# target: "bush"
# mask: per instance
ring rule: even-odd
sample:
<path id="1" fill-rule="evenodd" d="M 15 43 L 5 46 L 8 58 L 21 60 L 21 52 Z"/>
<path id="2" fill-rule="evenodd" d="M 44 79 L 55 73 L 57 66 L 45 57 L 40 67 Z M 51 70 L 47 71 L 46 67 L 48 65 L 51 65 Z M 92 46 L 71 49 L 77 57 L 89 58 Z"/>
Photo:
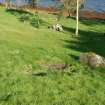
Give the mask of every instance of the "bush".
<path id="1" fill-rule="evenodd" d="M 22 14 L 19 18 L 20 21 L 24 22 L 29 20 L 30 19 L 30 15 L 28 14 Z"/>
<path id="2" fill-rule="evenodd" d="M 41 27 L 40 26 L 40 20 L 38 12 L 36 12 L 36 14 L 31 18 L 30 23 L 31 25 L 37 28 Z"/>

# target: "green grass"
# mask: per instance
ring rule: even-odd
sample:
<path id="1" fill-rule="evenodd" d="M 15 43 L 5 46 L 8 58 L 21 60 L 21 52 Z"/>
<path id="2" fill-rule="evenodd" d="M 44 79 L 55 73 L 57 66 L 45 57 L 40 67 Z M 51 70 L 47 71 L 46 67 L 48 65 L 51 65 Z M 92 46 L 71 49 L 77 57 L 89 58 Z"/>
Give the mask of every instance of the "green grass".
<path id="1" fill-rule="evenodd" d="M 105 21 L 89 20 L 81 19 L 80 24 L 80 37 L 74 38 L 71 36 L 74 35 L 75 27 L 75 20 L 68 18 L 62 18 L 60 22 L 64 27 L 64 32 L 57 32 L 47 29 L 48 25 L 54 23 L 55 16 L 51 14 L 44 13 L 40 13 L 40 16 L 43 21 L 39 29 L 33 27 L 27 22 L 23 23 L 18 20 L 19 15 L 20 16 L 19 12 L 14 14 L 10 12 L 6 12 L 5 9 L 0 7 L 0 105 L 105 105 L 105 69 L 98 68 L 94 70 L 86 66 L 79 63 L 78 58 L 81 52 L 92 51 L 105 57 L 105 37 L 103 34 L 105 31 Z M 44 71 L 48 70 L 45 68 L 40 66 L 40 64 L 51 64 L 63 63 L 67 62 L 72 65 L 70 68 L 66 68 L 68 72 L 48 71 L 46 75 L 40 76 L 42 75 L 31 75 L 30 73 L 31 69 L 33 72 Z"/>

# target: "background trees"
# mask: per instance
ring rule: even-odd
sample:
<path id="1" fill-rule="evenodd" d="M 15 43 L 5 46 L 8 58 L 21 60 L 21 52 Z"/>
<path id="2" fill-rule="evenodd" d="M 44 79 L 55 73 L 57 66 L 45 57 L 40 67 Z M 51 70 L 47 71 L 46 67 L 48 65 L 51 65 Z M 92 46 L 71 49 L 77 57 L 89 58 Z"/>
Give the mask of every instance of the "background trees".
<path id="1" fill-rule="evenodd" d="M 34 7 L 32 8 L 37 7 L 38 0 L 29 0 L 29 1 L 31 5 L 31 7 Z"/>
<path id="2" fill-rule="evenodd" d="M 10 9 L 11 5 L 10 1 L 11 3 L 11 0 L 5 0 L 5 5 L 6 9 Z"/>
<path id="3" fill-rule="evenodd" d="M 76 9 L 77 5 L 77 0 L 61 0 L 61 1 L 63 4 L 63 9 L 65 9 L 68 13 L 70 17 L 71 15 L 71 14 L 76 12 L 77 8 Z M 81 8 L 83 4 L 84 0 L 78 0 L 78 7 Z"/>

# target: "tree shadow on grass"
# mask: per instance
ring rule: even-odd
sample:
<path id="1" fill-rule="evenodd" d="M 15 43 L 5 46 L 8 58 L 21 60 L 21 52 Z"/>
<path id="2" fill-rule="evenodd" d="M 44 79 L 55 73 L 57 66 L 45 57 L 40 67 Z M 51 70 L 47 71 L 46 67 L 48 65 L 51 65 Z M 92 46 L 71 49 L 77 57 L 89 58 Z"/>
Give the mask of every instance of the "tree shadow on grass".
<path id="1" fill-rule="evenodd" d="M 105 20 L 97 19 L 92 19 L 84 18 L 80 18 L 80 23 L 84 24 L 88 26 L 101 25 L 105 25 Z"/>
<path id="2" fill-rule="evenodd" d="M 98 54 L 100 54 L 100 55 L 105 57 L 105 35 L 102 33 L 97 32 L 93 31 L 89 31 L 79 30 L 79 37 L 75 38 L 72 39 L 74 40 L 62 40 L 65 42 L 64 47 L 70 49 L 81 52 L 94 52 Z M 75 31 L 75 29 L 66 27 L 63 28 L 66 30 L 66 31 L 74 33 Z M 69 56 L 73 56 L 75 55 L 71 55 Z"/>
<path id="3" fill-rule="evenodd" d="M 42 19 L 38 19 L 40 20 L 38 21 L 35 20 L 32 24 L 32 22 L 30 22 L 30 25 L 36 28 L 40 28 L 40 26 L 42 26 L 47 27 L 51 25 L 51 24 L 47 22 Z M 39 22 L 39 23 L 38 24 L 38 22 Z"/>
<path id="4" fill-rule="evenodd" d="M 40 23 L 42 26 L 46 26 L 47 27 L 51 25 L 50 23 L 45 21 L 41 19 L 40 18 Z"/>
<path id="5" fill-rule="evenodd" d="M 37 72 L 39 73 L 34 73 L 31 75 L 41 77 L 47 76 L 47 73 L 43 72 Z"/>
<path id="6" fill-rule="evenodd" d="M 7 11 L 7 12 L 15 16 L 19 19 L 20 16 L 21 18 L 21 16 L 26 14 L 26 16 L 27 14 L 29 18 L 36 17 L 33 15 L 36 15 L 32 13 L 24 10 L 13 9 L 9 9 L 5 11 Z M 50 24 L 47 22 L 41 19 L 39 19 L 39 24 L 42 26 L 47 26 L 47 28 Z M 36 25 L 31 24 L 34 28 L 35 26 Z M 30 22 L 30 19 L 27 20 Z M 23 22 L 22 20 L 21 22 Z M 36 23 L 37 23 L 37 22 L 36 21 Z"/>
<path id="7" fill-rule="evenodd" d="M 80 23 L 85 25 L 88 26 L 101 25 L 105 25 L 105 20 L 101 19 L 91 19 L 84 17 L 79 17 L 79 21 Z M 76 17 L 66 17 L 71 19 L 73 20 L 76 20 Z"/>
<path id="8" fill-rule="evenodd" d="M 13 9 L 9 9 L 5 11 L 15 16 L 18 16 L 24 14 L 28 14 L 32 16 L 33 14 L 29 12 L 24 10 Z"/>

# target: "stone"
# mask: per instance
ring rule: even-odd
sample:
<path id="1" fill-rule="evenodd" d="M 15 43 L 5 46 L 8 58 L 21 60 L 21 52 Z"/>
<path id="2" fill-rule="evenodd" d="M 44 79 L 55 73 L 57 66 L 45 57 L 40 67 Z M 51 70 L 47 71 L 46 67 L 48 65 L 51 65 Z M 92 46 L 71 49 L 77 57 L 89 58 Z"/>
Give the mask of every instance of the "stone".
<path id="1" fill-rule="evenodd" d="M 61 25 L 60 24 L 56 24 L 56 26 L 55 26 L 57 31 L 63 31 L 63 29 Z"/>
<path id="2" fill-rule="evenodd" d="M 94 68 L 99 67 L 103 62 L 103 60 L 101 56 L 94 54 L 95 55 L 90 55 L 89 58 L 89 65 Z"/>
<path id="3" fill-rule="evenodd" d="M 80 62 L 87 65 L 91 66 L 93 68 L 101 67 L 105 67 L 105 59 L 99 55 L 98 55 L 94 53 L 90 52 L 88 53 L 82 53 L 80 56 Z"/>
<path id="4" fill-rule="evenodd" d="M 88 64 L 88 54 L 86 53 L 82 53 L 80 56 L 80 62 L 86 64 Z"/>
<path id="5" fill-rule="evenodd" d="M 51 26 L 48 26 L 49 29 L 52 29 L 56 31 L 63 31 L 63 29 L 62 25 L 58 24 L 55 24 Z"/>

